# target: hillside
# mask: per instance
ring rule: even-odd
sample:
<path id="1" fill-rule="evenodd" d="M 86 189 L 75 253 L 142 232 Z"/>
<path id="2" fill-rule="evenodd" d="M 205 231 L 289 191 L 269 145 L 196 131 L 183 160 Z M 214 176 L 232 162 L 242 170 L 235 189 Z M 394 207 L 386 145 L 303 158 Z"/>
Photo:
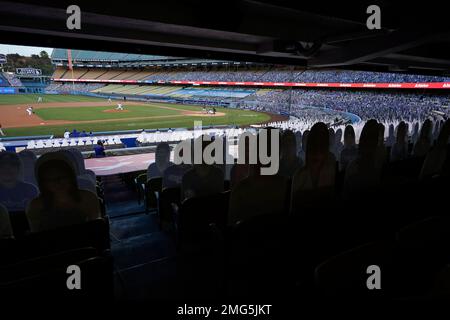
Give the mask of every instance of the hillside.
<path id="1" fill-rule="evenodd" d="M 23 56 L 16 53 L 14 54 L 7 54 L 7 62 L 4 66 L 4 71 L 16 72 L 15 71 L 16 68 L 25 68 L 29 67 L 32 68 L 41 69 L 44 75 L 50 76 L 53 72 L 53 68 L 49 54 L 45 51 L 41 51 L 39 55 L 34 54 L 29 57 Z"/>

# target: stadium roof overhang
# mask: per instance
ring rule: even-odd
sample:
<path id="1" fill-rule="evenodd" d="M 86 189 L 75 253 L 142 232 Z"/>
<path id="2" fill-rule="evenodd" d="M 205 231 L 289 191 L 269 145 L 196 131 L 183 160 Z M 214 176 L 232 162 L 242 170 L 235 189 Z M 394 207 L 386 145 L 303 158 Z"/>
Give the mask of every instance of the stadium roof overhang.
<path id="1" fill-rule="evenodd" d="M 229 0 L 221 5 L 214 1 L 193 1 L 171 0 L 141 2 L 135 1 L 110 1 L 106 4 L 101 1 L 70 1 L 20 0 L 15 2 L 0 1 L 0 40 L 5 43 L 79 49 L 85 49 L 210 59 L 250 61 L 262 63 L 286 64 L 310 67 L 346 67 L 368 69 L 442 73 L 448 71 L 450 66 L 450 26 L 447 22 L 447 11 L 441 4 L 389 1 L 361 1 L 357 4 L 334 1 L 330 4 L 320 1 L 300 1 L 292 2 L 269 0 Z M 81 30 L 68 30 L 66 26 L 66 7 L 75 3 L 81 7 Z M 366 25 L 367 16 L 366 9 L 370 4 L 378 4 L 381 9 L 381 30 L 369 30 Z"/>

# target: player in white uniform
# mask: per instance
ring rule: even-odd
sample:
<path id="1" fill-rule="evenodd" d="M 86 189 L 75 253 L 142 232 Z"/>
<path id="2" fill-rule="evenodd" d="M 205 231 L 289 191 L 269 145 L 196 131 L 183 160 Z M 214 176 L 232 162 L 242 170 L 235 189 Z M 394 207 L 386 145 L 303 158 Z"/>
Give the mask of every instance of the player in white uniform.
<path id="1" fill-rule="evenodd" d="M 108 101 L 110 103 L 112 103 L 112 100 L 109 96 Z"/>
<path id="2" fill-rule="evenodd" d="M 124 110 L 122 104 L 120 103 L 118 103 L 116 109 L 117 110 Z"/>
<path id="3" fill-rule="evenodd" d="M 64 133 L 64 139 L 69 139 L 70 137 L 70 132 L 66 129 Z"/>
<path id="4" fill-rule="evenodd" d="M 42 97 L 40 96 L 39 95 L 37 102 L 40 103 L 43 101 Z"/>
<path id="5" fill-rule="evenodd" d="M 29 116 L 31 116 L 33 113 L 33 107 L 32 106 L 28 106 L 26 110 Z"/>

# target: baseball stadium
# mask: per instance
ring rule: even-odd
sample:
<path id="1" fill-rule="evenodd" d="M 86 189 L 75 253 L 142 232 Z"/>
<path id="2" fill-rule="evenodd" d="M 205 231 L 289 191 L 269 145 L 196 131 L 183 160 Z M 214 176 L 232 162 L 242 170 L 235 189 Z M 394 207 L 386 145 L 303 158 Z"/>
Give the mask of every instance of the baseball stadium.
<path id="1" fill-rule="evenodd" d="M 245 126 L 269 122 L 272 119 L 280 119 L 279 115 L 227 107 L 234 102 L 222 101 L 237 99 L 256 94 L 256 90 L 214 89 L 195 87 L 193 91 L 184 86 L 159 85 L 158 81 L 146 80 L 158 71 L 145 71 L 149 64 L 170 67 L 187 62 L 187 60 L 168 59 L 164 57 L 139 55 L 115 54 L 105 52 L 73 51 L 74 67 L 68 68 L 67 50 L 54 49 L 52 56 L 52 60 L 56 67 L 54 74 L 47 80 L 48 86 L 39 88 L 39 94 L 21 94 L 22 88 L 17 86 L 13 87 L 16 93 L 1 97 L 1 113 L 2 125 L 9 136 L 50 135 L 61 138 L 66 127 L 75 127 L 79 130 L 96 131 L 111 131 L 168 128 L 192 128 L 194 121 L 202 121 L 204 126 L 227 125 Z M 31 105 L 34 109 L 34 113 L 28 117 L 26 110 Z M 117 110 L 118 103 L 124 105 L 123 110 Z M 134 70 L 121 65 L 134 65 Z M 33 81 L 27 81 L 28 88 L 32 87 Z M 111 63 L 115 63 L 115 69 L 111 69 Z M 207 112 L 213 108 L 216 112 Z"/>
<path id="2" fill-rule="evenodd" d="M 125 131 L 138 133 L 144 130 L 193 129 L 195 121 L 200 121 L 204 127 L 246 127 L 284 121 L 291 119 L 310 118 L 325 119 L 329 125 L 357 124 L 366 115 L 349 112 L 345 108 L 331 107 L 327 100 L 329 95 L 337 93 L 349 95 L 349 99 L 365 93 L 361 91 L 349 91 L 348 87 L 359 88 L 386 89 L 379 96 L 390 94 L 398 88 L 444 88 L 450 78 L 416 77 L 411 84 L 400 75 L 393 84 L 383 83 L 383 73 L 324 71 L 320 72 L 297 69 L 278 68 L 273 66 L 227 61 L 201 60 L 157 56 L 61 49 L 54 49 L 50 57 L 55 71 L 51 76 L 42 76 L 40 70 L 28 69 L 26 74 L 3 73 L 0 115 L 3 131 L 8 137 L 25 137 L 23 141 L 36 137 L 62 138 L 66 130 L 114 135 Z M 445 94 L 432 94 L 424 90 L 410 94 L 397 93 L 410 99 L 420 100 L 423 95 L 429 95 L 435 99 L 448 101 Z M 344 77 L 365 77 L 369 83 L 339 83 Z M 319 101 L 302 101 L 305 96 L 316 92 Z M 346 89 L 317 91 L 317 88 L 331 88 L 340 86 Z M 332 78 L 326 82 L 310 82 L 316 78 L 320 81 L 330 78 L 330 72 Z M 448 112 L 439 106 L 433 112 Z M 368 92 L 367 97 L 370 104 L 373 93 Z M 404 119 L 390 118 L 391 123 Z M 413 121 L 418 120 L 424 115 L 418 115 Z M 308 92 L 303 86 L 312 87 Z"/>
<path id="3" fill-rule="evenodd" d="M 112 2 L 103 7 L 94 0 L 82 7 L 82 28 L 76 28 L 77 6 L 64 7 L 64 1 L 23 1 L 0 4 L 0 64 L 0 299 L 54 303 L 59 300 L 98 302 L 119 306 L 113 302 L 144 301 L 146 308 L 180 316 L 210 314 L 212 309 L 192 309 L 185 301 L 204 306 L 240 301 L 246 305 L 229 305 L 228 316 L 249 315 L 253 301 L 293 312 L 295 318 L 306 301 L 327 299 L 417 301 L 450 297 L 450 222 L 446 205 L 450 183 L 450 48 L 447 17 L 429 19 L 420 29 L 415 29 L 426 7 L 388 6 L 384 0 L 382 27 L 372 28 L 360 19 L 368 7 L 326 7 L 320 3 L 282 5 L 270 0 L 237 0 L 218 11 L 210 2 L 169 0 L 126 5 Z M 415 19 L 397 18 L 407 10 Z M 433 7 L 426 18 L 441 15 Z"/>

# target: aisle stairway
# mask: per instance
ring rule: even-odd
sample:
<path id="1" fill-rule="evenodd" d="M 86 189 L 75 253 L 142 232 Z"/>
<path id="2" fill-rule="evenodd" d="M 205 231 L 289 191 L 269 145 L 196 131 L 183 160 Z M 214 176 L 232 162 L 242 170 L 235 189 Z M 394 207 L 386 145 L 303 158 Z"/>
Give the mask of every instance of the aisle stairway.
<path id="1" fill-rule="evenodd" d="M 111 251 L 114 258 L 116 298 L 143 299 L 168 297 L 173 294 L 176 276 L 175 259 L 176 249 L 172 239 L 166 234 L 159 230 L 156 214 L 145 214 L 143 204 L 138 205 L 138 197 L 129 175 L 115 175 L 102 177 L 104 189 L 107 212 L 110 218 Z"/>

